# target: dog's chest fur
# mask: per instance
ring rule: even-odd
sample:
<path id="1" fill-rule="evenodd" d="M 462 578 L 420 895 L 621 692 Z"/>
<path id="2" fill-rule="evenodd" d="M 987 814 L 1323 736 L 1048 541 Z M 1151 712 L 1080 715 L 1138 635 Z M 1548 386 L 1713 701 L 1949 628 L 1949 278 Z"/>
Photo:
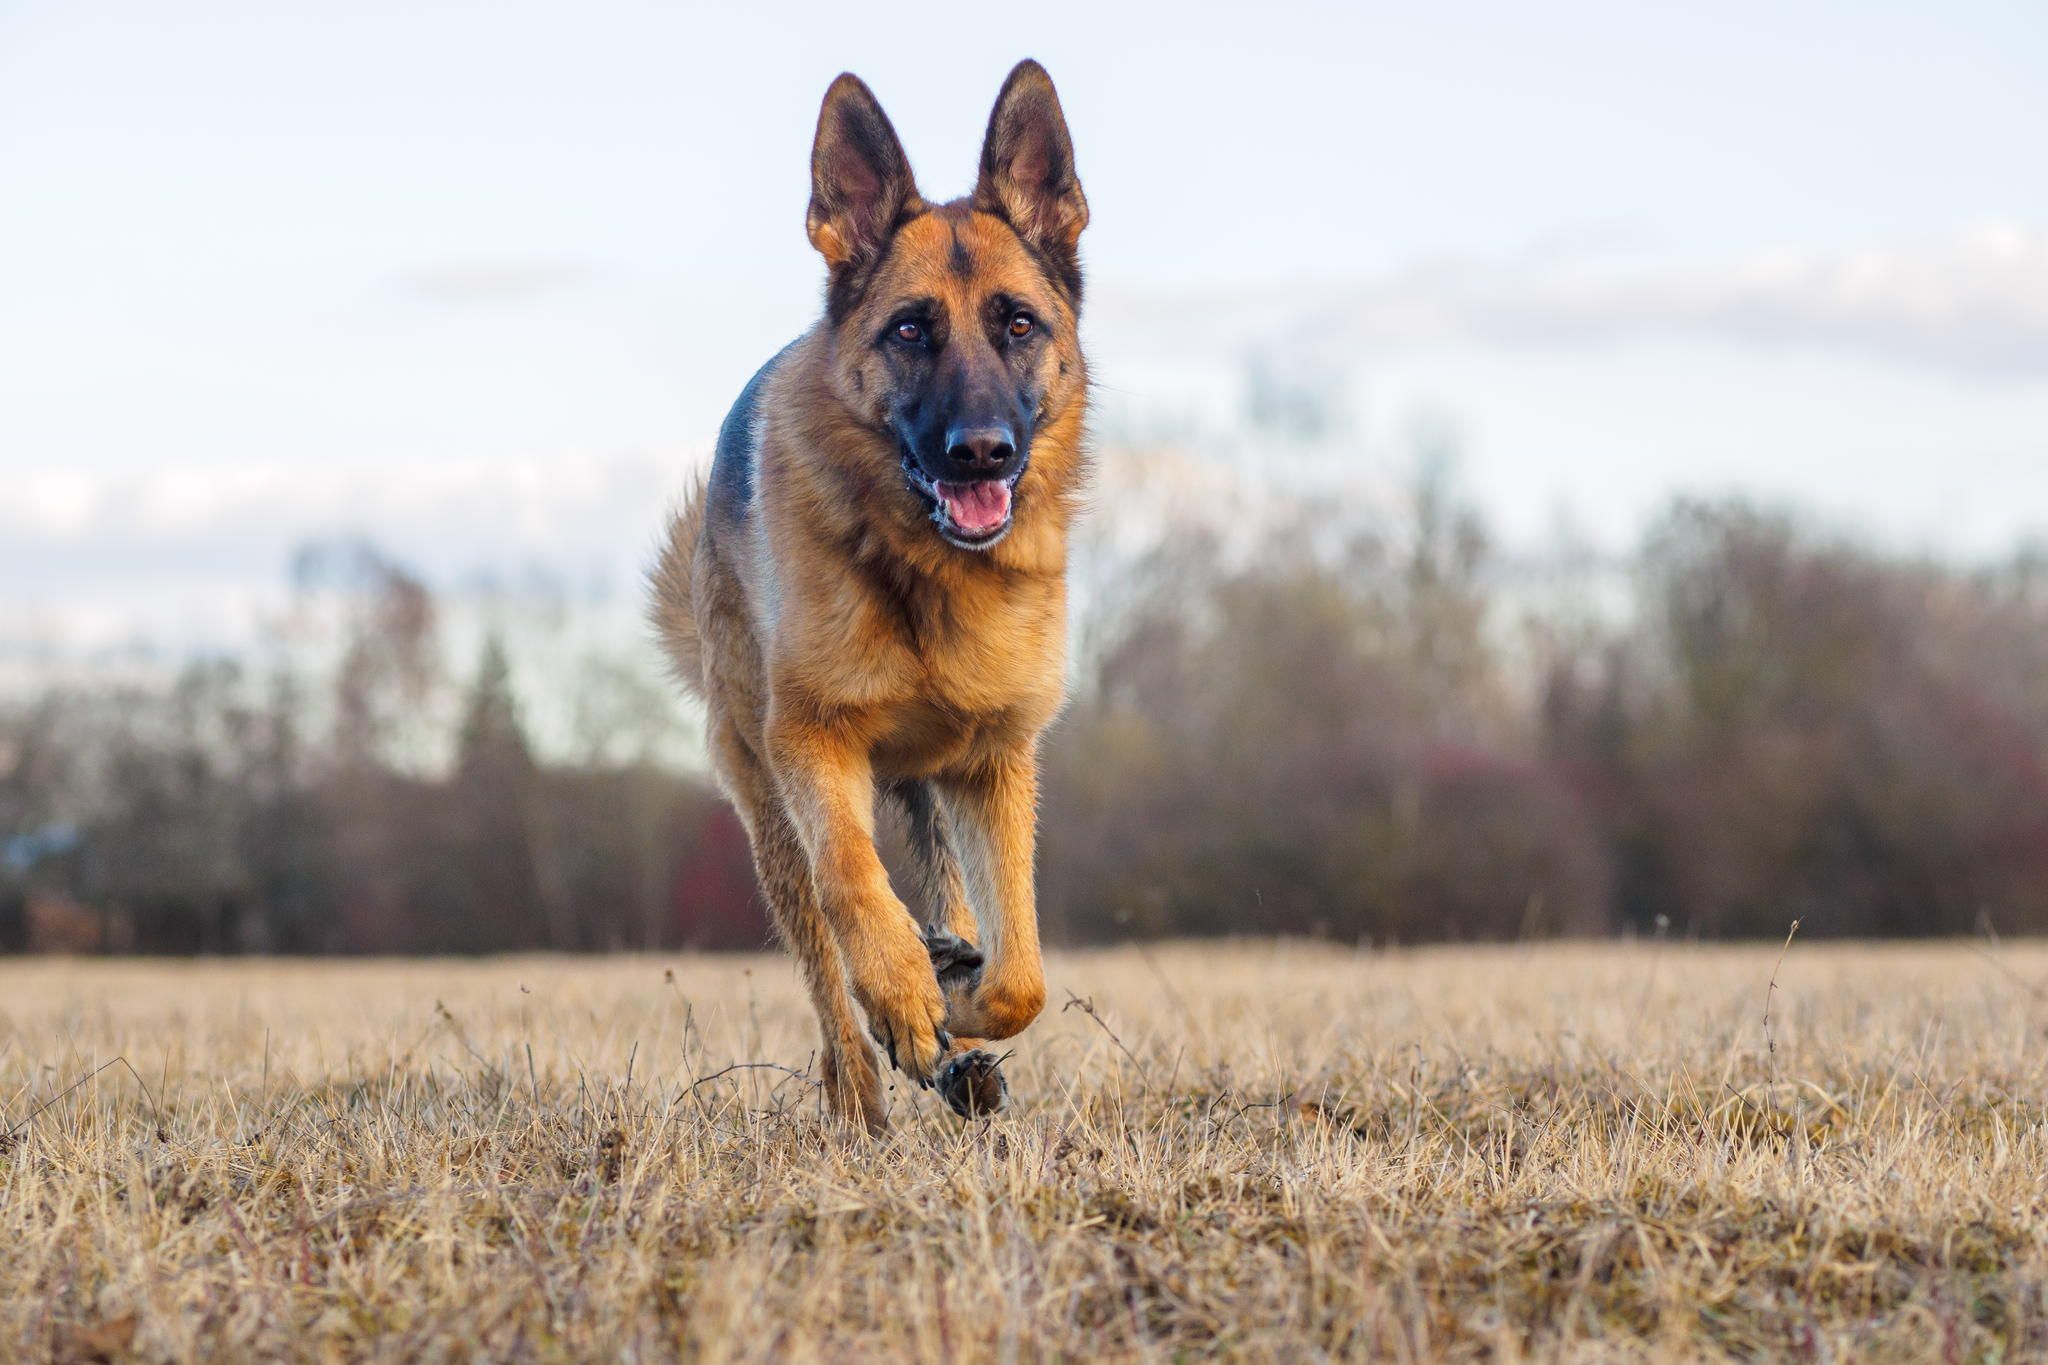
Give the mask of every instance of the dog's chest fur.
<path id="1" fill-rule="evenodd" d="M 814 704 L 857 719 L 868 735 L 879 776 L 927 776 L 967 764 L 987 752 L 1041 731 L 1057 710 L 1063 696 L 1065 605 L 1062 580 L 996 572 L 976 563 L 965 572 L 930 574 L 883 552 L 842 559 L 849 570 L 835 578 L 792 584 L 784 590 L 806 599 L 802 609 L 781 612 L 772 649 L 775 685 L 798 687 Z"/>

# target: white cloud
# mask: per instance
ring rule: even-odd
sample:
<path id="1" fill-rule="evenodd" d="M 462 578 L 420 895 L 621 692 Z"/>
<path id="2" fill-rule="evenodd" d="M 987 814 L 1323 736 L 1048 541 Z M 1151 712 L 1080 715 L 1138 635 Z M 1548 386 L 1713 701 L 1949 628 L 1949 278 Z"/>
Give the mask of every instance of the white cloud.
<path id="1" fill-rule="evenodd" d="M 459 527 L 501 545 L 509 541 L 538 550 L 547 549 L 563 527 L 662 499 L 681 490 L 691 461 L 681 456 L 594 458 L 581 451 L 494 459 L 467 457 L 404 465 L 375 460 L 313 468 L 282 463 L 224 462 L 167 465 L 139 475 L 62 470 L 27 475 L 25 496 L 0 503 L 0 531 L 53 545 L 123 538 L 139 544 L 175 544 L 265 525 L 431 528 Z"/>
<path id="2" fill-rule="evenodd" d="M 1190 319 L 1213 340 L 1218 314 L 1255 345 L 1325 355 L 1338 351 L 1389 350 L 1451 343 L 1521 347 L 1623 342 L 1645 335 L 1682 335 L 1750 345 L 1790 345 L 1850 350 L 1957 373 L 1994 377 L 2037 375 L 2048 370 L 2048 227 L 1993 220 L 1939 238 L 1830 249 L 1778 247 L 1724 259 L 1646 267 L 1556 262 L 1551 253 L 1530 253 L 1512 262 L 1433 262 L 1346 286 L 1321 285 L 1222 295 L 1198 302 L 1110 295 L 1104 300 L 1119 319 L 1155 336 Z"/>
<path id="3" fill-rule="evenodd" d="M 1646 265 L 1612 234 L 1488 261 L 1428 263 L 1363 281 L 1169 295 L 1098 290 L 1089 324 L 1104 430 L 1198 445 L 1219 431 L 1218 453 L 1269 479 L 1285 472 L 1337 479 L 1327 468 L 1229 436 L 1243 412 L 1246 356 L 1263 352 L 1290 374 L 1327 378 L 1358 418 L 1369 460 L 1342 449 L 1341 477 L 1368 487 L 1402 458 L 1405 425 L 1415 412 L 1449 412 L 1466 434 L 1472 490 L 1509 533 L 1537 537 L 1555 507 L 1583 512 L 1617 546 L 1671 490 L 1741 488 L 1796 499 L 1937 548 L 1979 550 L 2042 532 L 2040 486 L 2048 448 L 2048 229 L 2004 221 L 1929 239 L 1833 250 L 1779 248 L 1722 259 Z M 221 366 L 161 387 L 196 399 L 137 403 L 121 385 L 68 408 L 122 419 L 74 440 L 59 402 L 14 437 L 0 430 L 10 496 L 0 496 L 0 645 L 208 637 L 278 588 L 293 548 L 309 539 L 366 534 L 440 584 L 537 565 L 628 599 L 670 501 L 706 454 L 724 403 L 766 343 L 684 330 L 647 345 L 634 314 L 594 313 L 577 336 L 635 338 L 635 346 L 561 348 L 557 328 L 419 325 L 242 370 Z M 693 347 L 728 353 L 719 373 Z M 1104 468 L 1106 506 L 1118 468 Z"/>
<path id="4" fill-rule="evenodd" d="M 18 488 L 18 499 L 0 504 L 0 525 L 17 531 L 36 531 L 49 536 L 79 535 L 89 530 L 104 498 L 104 481 L 83 470 L 46 470 L 30 474 Z"/>
<path id="5" fill-rule="evenodd" d="M 366 538 L 442 587 L 491 581 L 518 585 L 543 575 L 587 609 L 594 600 L 638 602 L 634 584 L 652 554 L 665 507 L 683 486 L 691 460 L 681 457 L 562 454 L 497 460 L 468 457 L 403 465 L 385 461 L 318 467 L 228 462 L 166 466 L 138 475 L 115 473 L 30 476 L 27 497 L 0 501 L 0 664 L 10 655 L 64 657 L 144 641 L 172 649 L 242 647 L 280 597 L 294 552 L 310 542 Z"/>

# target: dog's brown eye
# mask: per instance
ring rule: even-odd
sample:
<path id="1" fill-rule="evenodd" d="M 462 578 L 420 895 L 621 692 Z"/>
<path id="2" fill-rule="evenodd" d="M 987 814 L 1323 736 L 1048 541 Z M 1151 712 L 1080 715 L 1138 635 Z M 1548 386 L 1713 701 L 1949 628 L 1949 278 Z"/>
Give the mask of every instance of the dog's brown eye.
<path id="1" fill-rule="evenodd" d="M 895 333 L 898 339 L 907 343 L 918 343 L 924 339 L 924 331 L 919 325 L 913 322 L 903 322 L 898 325 Z"/>
<path id="2" fill-rule="evenodd" d="M 1020 339 L 1030 334 L 1035 325 L 1034 320 L 1026 313 L 1017 313 L 1011 320 L 1009 326 L 1009 334 L 1014 338 Z"/>

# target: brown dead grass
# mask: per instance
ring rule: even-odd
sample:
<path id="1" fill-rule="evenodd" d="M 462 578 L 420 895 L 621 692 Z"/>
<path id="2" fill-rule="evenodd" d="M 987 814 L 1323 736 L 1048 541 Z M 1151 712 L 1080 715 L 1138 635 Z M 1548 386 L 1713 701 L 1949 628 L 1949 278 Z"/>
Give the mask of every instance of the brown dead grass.
<path id="1" fill-rule="evenodd" d="M 928 1095 L 896 1090 L 896 1133 L 879 1143 L 840 1134 L 818 1115 L 809 1023 L 789 966 L 775 958 L 176 964 L 14 961 L 0 970 L 0 1300 L 0 1359 L 1131 1359 L 1218 1355 L 1259 1359 L 2016 1359 L 2048 1352 L 2048 1077 L 2042 1036 L 2048 948 L 1954 945 L 1839 948 L 1796 943 L 1780 968 L 1767 1045 L 1762 1008 L 1778 948 L 1568 947 L 1369 953 L 1259 943 L 1061 956 L 1050 965 L 1055 1003 L 1006 1064 L 1020 1103 L 1009 1116 L 966 1127 Z"/>

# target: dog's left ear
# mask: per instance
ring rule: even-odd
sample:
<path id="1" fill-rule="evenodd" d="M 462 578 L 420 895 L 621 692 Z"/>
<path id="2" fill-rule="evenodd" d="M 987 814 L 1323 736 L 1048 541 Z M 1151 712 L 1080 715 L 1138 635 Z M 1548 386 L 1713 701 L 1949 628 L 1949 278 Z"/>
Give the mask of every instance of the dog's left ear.
<path id="1" fill-rule="evenodd" d="M 1054 258 L 1078 282 L 1077 240 L 1090 215 L 1075 169 L 1071 139 L 1053 83 L 1043 67 L 1028 58 L 1017 65 L 1005 81 L 989 120 L 973 202 L 975 209 L 1003 216 L 1022 237 Z"/>

